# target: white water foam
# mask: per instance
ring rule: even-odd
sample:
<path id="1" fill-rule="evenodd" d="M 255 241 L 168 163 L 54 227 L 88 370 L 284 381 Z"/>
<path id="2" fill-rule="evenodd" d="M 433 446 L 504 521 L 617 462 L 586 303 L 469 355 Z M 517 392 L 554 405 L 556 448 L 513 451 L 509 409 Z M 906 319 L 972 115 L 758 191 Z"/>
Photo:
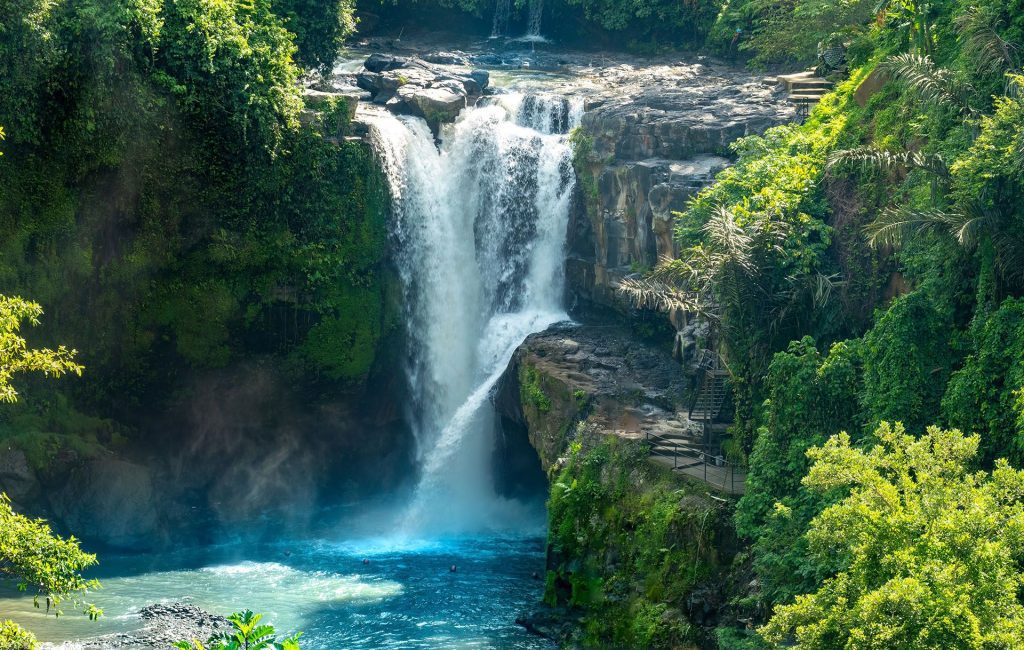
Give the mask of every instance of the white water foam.
<path id="1" fill-rule="evenodd" d="M 408 370 L 414 397 L 412 415 L 420 451 L 421 480 L 402 525 L 409 536 L 519 527 L 527 516 L 521 505 L 499 498 L 494 492 L 490 457 L 494 447 L 494 413 L 489 396 L 518 346 L 529 335 L 567 318 L 562 308 L 564 280 L 564 247 L 574 180 L 566 132 L 578 122 L 583 106 L 563 98 L 507 95 L 480 107 L 469 109 L 443 131 L 439 149 L 424 121 L 381 114 L 372 119 L 371 136 L 391 187 L 393 210 L 392 228 L 405 295 L 407 325 L 413 345 Z"/>

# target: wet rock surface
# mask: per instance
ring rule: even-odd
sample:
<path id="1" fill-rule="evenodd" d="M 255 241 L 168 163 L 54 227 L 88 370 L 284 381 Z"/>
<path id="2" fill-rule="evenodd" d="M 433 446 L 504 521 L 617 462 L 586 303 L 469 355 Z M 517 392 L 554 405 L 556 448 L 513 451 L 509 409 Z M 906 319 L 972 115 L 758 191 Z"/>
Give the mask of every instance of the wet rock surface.
<path id="1" fill-rule="evenodd" d="M 203 643 L 212 635 L 227 631 L 229 624 L 224 617 L 214 615 L 192 605 L 179 603 L 157 604 L 146 607 L 139 612 L 141 627 L 137 632 L 113 634 L 82 642 L 67 642 L 60 644 L 42 644 L 38 647 L 47 650 L 165 650 L 177 641 L 198 639 Z"/>
<path id="2" fill-rule="evenodd" d="M 358 84 L 365 107 L 374 103 L 393 112 L 424 117 L 436 134 L 444 123 L 453 121 L 464 107 L 477 105 L 486 95 L 514 91 L 584 98 L 587 108 L 581 123 L 591 149 L 586 169 L 576 171 L 594 176 L 581 192 L 569 233 L 569 291 L 581 313 L 594 308 L 623 311 L 628 308 L 614 291 L 621 278 L 655 266 L 660 258 L 678 255 L 673 239 L 675 215 L 730 162 L 733 141 L 796 119 L 796 112 L 776 78 L 755 75 L 710 57 L 681 58 L 677 55 L 642 57 L 619 53 L 568 52 L 508 42 L 466 43 L 453 49 L 453 43 L 408 42 L 367 39 L 350 52 L 351 62 L 339 64 L 334 74 L 320 81 L 320 89 L 347 92 Z M 596 196 L 583 196 L 588 187 L 596 189 Z"/>
<path id="3" fill-rule="evenodd" d="M 580 422 L 599 431 L 632 439 L 644 438 L 647 433 L 679 436 L 698 435 L 697 426 L 689 421 L 686 410 L 687 377 L 668 351 L 639 342 L 628 330 L 607 326 L 595 326 L 564 323 L 529 337 L 518 349 L 496 392 L 496 405 L 500 416 L 510 423 L 522 425 L 546 470 L 555 465 L 574 435 L 574 429 Z"/>

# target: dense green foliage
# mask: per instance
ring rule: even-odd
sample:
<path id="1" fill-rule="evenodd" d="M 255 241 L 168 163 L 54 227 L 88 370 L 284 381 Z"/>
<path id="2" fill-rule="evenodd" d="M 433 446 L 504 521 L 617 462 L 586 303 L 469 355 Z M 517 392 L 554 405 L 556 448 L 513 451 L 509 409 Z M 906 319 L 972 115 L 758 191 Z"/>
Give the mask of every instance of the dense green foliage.
<path id="1" fill-rule="evenodd" d="M 7 495 L 0 493 L 0 580 L 14 580 L 20 591 L 33 592 L 35 606 L 40 608 L 40 598 L 44 599 L 47 611 L 59 616 L 61 603 L 69 599 L 76 606 L 81 606 L 92 620 L 102 614 L 101 610 L 82 602 L 81 598 L 90 590 L 100 587 L 97 581 L 84 579 L 81 572 L 97 563 L 96 556 L 82 551 L 77 540 L 57 537 L 43 520 L 33 520 L 15 512 Z M 0 402 L 16 402 L 19 396 L 11 384 L 14 375 L 25 372 L 41 372 L 48 377 L 58 377 L 69 372 L 80 374 L 83 368 L 74 362 L 75 351 L 60 347 L 56 350 L 29 348 L 19 333 L 23 320 L 37 326 L 42 310 L 39 305 L 22 299 L 0 296 Z M 34 636 L 9 620 L 0 623 L 0 648 L 7 650 L 33 650 L 35 641 Z"/>
<path id="2" fill-rule="evenodd" d="M 582 643 L 586 645 L 639 648 L 676 647 L 695 640 L 697 632 L 685 619 L 681 611 L 691 590 L 714 570 L 718 560 L 713 543 L 723 514 L 713 503 L 665 471 L 648 464 L 646 446 L 582 431 L 570 448 L 566 464 L 554 478 L 549 503 L 549 540 L 554 558 L 562 558 L 561 564 L 548 573 L 545 601 L 551 605 L 567 604 L 584 610 Z"/>
<path id="3" fill-rule="evenodd" d="M 721 0 L 545 0 L 542 34 L 555 39 L 592 45 L 597 41 L 616 46 L 648 51 L 661 48 L 686 46 L 695 49 L 702 45 L 715 24 L 721 9 Z M 417 9 L 455 9 L 477 18 L 483 27 L 489 26 L 497 3 L 493 0 L 359 0 L 359 6 L 367 10 L 389 12 L 399 18 Z M 533 0 L 511 0 L 512 21 L 523 26 Z"/>
<path id="4" fill-rule="evenodd" d="M 839 565 L 813 594 L 798 597 L 793 604 L 779 607 L 761 634 L 778 643 L 795 634 L 795 647 L 819 650 L 854 648 L 1015 648 L 1024 638 L 1024 606 L 1018 597 L 1024 582 L 1024 473 L 999 462 L 992 473 L 971 471 L 970 466 L 978 448 L 979 438 L 932 427 L 918 439 L 904 433 L 902 426 L 883 424 L 873 435 L 880 443 L 867 452 L 852 446 L 845 433 L 808 452 L 813 464 L 803 484 L 818 493 L 847 488 L 850 495 L 822 511 L 810 524 L 807 536 L 811 554 L 820 561 Z"/>
<path id="5" fill-rule="evenodd" d="M 73 361 L 77 351 L 61 346 L 56 350 L 44 349 L 30 349 L 20 332 L 23 321 L 33 326 L 39 325 L 42 308 L 37 304 L 19 298 L 0 295 L 0 402 L 17 402 L 18 394 L 11 382 L 16 373 L 31 372 L 39 372 L 48 377 L 58 377 L 68 373 L 81 374 L 83 367 Z"/>
<path id="6" fill-rule="evenodd" d="M 7 650 L 34 650 L 36 641 L 34 635 L 9 620 L 0 621 L 0 648 Z"/>
<path id="7" fill-rule="evenodd" d="M 954 496 L 965 501 L 943 502 L 952 519 L 961 511 L 991 511 L 995 527 L 1005 522 L 987 500 L 988 482 L 968 472 L 996 467 L 993 484 L 1010 479 L 1001 457 L 1020 467 L 1024 418 L 1024 334 L 1020 301 L 1024 296 L 1024 108 L 1020 70 L 1024 33 L 1019 4 L 991 0 L 937 3 L 797 0 L 777 3 L 731 1 L 719 25 L 740 26 L 760 62 L 787 60 L 813 64 L 819 43 L 846 47 L 850 70 L 803 124 L 773 129 L 733 145 L 739 159 L 677 219 L 681 259 L 655 270 L 648 279 L 625 287 L 636 298 L 695 311 L 713 324 L 736 392 L 732 453 L 748 452 L 749 475 L 736 515 L 737 530 L 751 543 L 749 568 L 757 574 L 757 589 L 739 595 L 733 605 L 755 619 L 775 607 L 779 615 L 765 633 L 779 643 L 793 630 L 801 647 L 1015 647 L 1019 587 L 1009 569 L 978 565 L 972 554 L 989 533 L 934 543 L 948 548 L 912 547 L 917 534 L 932 540 L 909 520 L 916 505 Z M 842 460 L 853 464 L 894 454 L 906 467 L 886 459 L 906 512 L 887 512 L 873 506 L 834 457 L 810 472 L 805 452 L 848 430 Z M 939 494 L 931 494 L 927 476 L 913 476 L 904 432 L 960 451 Z M 743 648 L 759 642 L 727 630 L 721 642 Z M 921 524 L 990 531 L 966 522 L 939 519 Z M 978 435 L 968 439 L 925 427 L 935 422 Z M 991 611 L 988 591 L 1001 588 L 1008 599 Z M 961 584 L 968 566 L 993 577 Z M 886 452 L 855 451 L 881 441 Z M 878 423 L 898 420 L 898 436 Z M 900 529 L 901 538 L 876 526 Z"/>
<path id="8" fill-rule="evenodd" d="M 82 551 L 77 540 L 73 538 L 65 539 L 55 536 L 44 521 L 30 519 L 14 512 L 6 495 L 0 495 L 0 577 L 17 581 L 20 590 L 34 592 L 37 608 L 41 597 L 44 601 L 47 611 L 53 610 L 59 614 L 61 603 L 68 599 L 77 606 L 81 604 L 80 597 L 99 586 L 97 581 L 84 579 L 81 574 L 86 569 L 97 563 L 96 556 Z M 92 605 L 84 605 L 86 614 L 93 619 L 102 613 Z"/>
<path id="9" fill-rule="evenodd" d="M 299 633 L 278 642 L 276 629 L 272 625 L 260 623 L 264 615 L 247 610 L 232 614 L 227 618 L 233 630 L 210 637 L 205 644 L 198 640 L 175 642 L 172 647 L 184 650 L 300 650 L 298 639 L 303 635 Z"/>
<path id="10" fill-rule="evenodd" d="M 81 360 L 91 368 L 91 382 L 74 386 L 66 427 L 40 429 L 40 435 L 91 437 L 89 413 L 123 413 L 145 402 L 150 408 L 173 395 L 188 372 L 227 366 L 242 358 L 272 354 L 298 381 L 358 385 L 369 373 L 391 318 L 388 282 L 384 269 L 386 188 L 365 147 L 340 140 L 343 107 L 305 127 L 299 123 L 303 102 L 297 80 L 302 71 L 292 57 L 321 64 L 328 50 L 304 55 L 290 29 L 302 21 L 318 46 L 329 27 L 304 4 L 240 3 L 209 0 L 114 0 L 56 3 L 45 0 L 5 0 L 0 3 L 0 121 L 7 129 L 0 179 L 0 284 L 45 304 L 49 317 L 38 333 L 43 341 L 59 340 L 84 350 Z M 3 430 L 33 447 L 19 421 L 44 409 L 28 402 L 4 414 Z M 337 10 L 339 35 L 352 28 L 346 3 L 317 3 L 316 10 Z M 44 387 L 32 396 L 48 405 L 68 402 Z"/>
<path id="11" fill-rule="evenodd" d="M 782 600 L 812 588 L 832 564 L 812 561 L 808 556 L 806 542 L 801 537 L 801 532 L 832 496 L 813 493 L 801 487 L 800 481 L 809 466 L 805 451 L 841 431 L 857 430 L 859 415 L 857 396 L 860 386 L 860 361 L 857 347 L 837 342 L 827 356 L 820 354 L 810 337 L 791 344 L 787 352 L 777 354 L 771 364 L 767 380 L 768 390 L 763 425 L 759 430 L 751 457 L 746 486 L 747 496 L 739 502 L 736 517 L 737 532 L 755 540 L 753 548 L 754 566 L 761 581 L 765 597 L 773 601 Z"/>
<path id="12" fill-rule="evenodd" d="M 286 27 L 295 35 L 298 62 L 307 68 L 322 69 L 329 69 L 333 64 L 344 39 L 354 32 L 356 26 L 354 11 L 355 0 L 274 0 L 272 4 L 275 13 L 284 18 Z"/>

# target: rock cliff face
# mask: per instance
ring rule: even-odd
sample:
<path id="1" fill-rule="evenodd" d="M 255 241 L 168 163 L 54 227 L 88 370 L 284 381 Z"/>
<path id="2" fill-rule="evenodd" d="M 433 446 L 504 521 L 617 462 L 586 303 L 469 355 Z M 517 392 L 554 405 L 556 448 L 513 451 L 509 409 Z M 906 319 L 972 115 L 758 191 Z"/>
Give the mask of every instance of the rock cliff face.
<path id="1" fill-rule="evenodd" d="M 711 182 L 716 174 L 729 164 L 729 145 L 740 137 L 764 133 L 768 128 L 793 120 L 795 113 L 771 79 L 759 78 L 706 62 L 689 64 L 623 65 L 605 69 L 595 75 L 597 90 L 583 119 L 582 134 L 577 137 L 577 168 L 584 194 L 570 229 L 569 287 L 575 307 L 595 306 L 623 309 L 613 289 L 622 277 L 655 266 L 660 258 L 678 255 L 673 239 L 675 213 L 685 209 L 688 200 Z"/>
<path id="2" fill-rule="evenodd" d="M 716 647 L 711 634 L 729 599 L 729 567 L 738 548 L 731 524 L 732 502 L 712 495 L 705 484 L 690 480 L 653 461 L 644 442 L 645 432 L 685 436 L 689 425 L 684 412 L 686 390 L 682 369 L 666 351 L 638 343 L 627 331 L 613 327 L 564 324 L 532 336 L 520 347 L 500 384 L 496 402 L 506 436 L 525 435 L 538 453 L 551 482 L 545 604 L 520 616 L 516 621 L 536 634 L 556 639 L 565 647 Z"/>
<path id="3" fill-rule="evenodd" d="M 614 434 L 630 440 L 642 439 L 647 431 L 662 434 L 674 431 L 686 431 L 690 425 L 684 411 L 686 389 L 684 376 L 679 365 L 664 351 L 638 343 L 626 331 L 611 327 L 565 324 L 531 336 L 517 351 L 499 389 L 497 401 L 499 414 L 509 424 L 521 427 L 538 453 L 544 470 L 551 472 L 575 435 L 580 424 L 605 434 Z"/>

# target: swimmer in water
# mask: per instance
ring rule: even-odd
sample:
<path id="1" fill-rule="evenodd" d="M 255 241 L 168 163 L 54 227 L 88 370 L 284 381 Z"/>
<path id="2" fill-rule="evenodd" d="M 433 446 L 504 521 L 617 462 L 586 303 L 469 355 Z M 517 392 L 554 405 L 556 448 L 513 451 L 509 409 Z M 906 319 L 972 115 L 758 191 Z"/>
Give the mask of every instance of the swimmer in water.
<path id="1" fill-rule="evenodd" d="M 453 564 L 452 566 L 451 564 L 450 571 L 451 573 L 455 573 L 457 570 L 457 566 Z"/>

